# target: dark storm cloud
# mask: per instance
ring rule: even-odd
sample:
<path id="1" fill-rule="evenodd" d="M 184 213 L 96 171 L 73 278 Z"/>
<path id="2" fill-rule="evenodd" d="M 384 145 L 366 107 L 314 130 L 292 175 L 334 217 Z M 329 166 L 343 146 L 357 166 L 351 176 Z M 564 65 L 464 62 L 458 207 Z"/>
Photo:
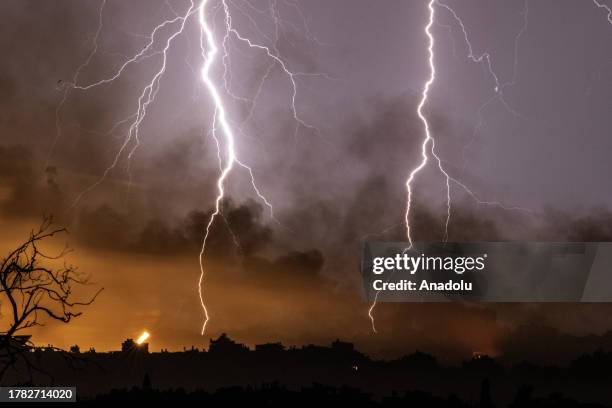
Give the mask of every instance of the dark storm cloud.
<path id="1" fill-rule="evenodd" d="M 589 241 L 598 242 L 612 241 L 612 213 L 608 208 L 602 207 L 597 208 L 593 208 L 588 211 L 582 210 L 572 214 L 565 211 L 552 208 L 548 208 L 544 213 L 543 222 L 544 226 L 542 230 L 538 235 L 538 239 L 542 240 L 553 241 L 557 240 L 573 242 Z"/>
<path id="2" fill-rule="evenodd" d="M 324 263 L 323 255 L 317 250 L 311 250 L 309 251 L 291 251 L 272 260 L 254 256 L 246 258 L 244 262 L 244 267 L 246 272 L 252 279 L 254 285 L 262 284 L 273 287 L 282 287 L 293 286 L 298 283 L 302 287 L 306 284 L 313 284 L 322 283 L 320 273 Z M 330 284 L 332 282 L 328 281 L 326 283 Z"/>
<path id="3" fill-rule="evenodd" d="M 106 204 L 92 209 L 84 209 L 79 213 L 75 233 L 80 241 L 94 248 L 101 248 L 163 256 L 192 253 L 196 253 L 201 245 L 203 235 L 213 210 L 206 212 L 195 210 L 191 211 L 182 218 L 157 217 L 146 220 L 140 225 L 134 223 L 129 214 L 121 212 Z M 262 207 L 252 201 L 236 206 L 232 200 L 228 199 L 223 202 L 221 215 L 216 218 L 216 223 L 212 226 L 209 244 L 210 251 L 217 257 L 230 254 L 236 250 L 234 238 L 238 241 L 238 249 L 247 256 L 269 245 L 272 241 L 272 230 L 262 223 Z"/>
<path id="4" fill-rule="evenodd" d="M 420 122 L 413 116 L 405 116 L 417 99 L 405 95 L 391 100 L 372 99 L 368 103 L 368 116 L 350 120 L 343 130 L 352 135 L 346 150 L 347 159 L 367 168 L 367 172 L 356 172 L 361 178 L 351 181 L 352 191 L 348 205 L 341 207 L 322 200 L 314 200 L 295 207 L 289 219 L 291 230 L 301 231 L 301 237 L 317 236 L 314 228 L 319 224 L 334 225 L 334 234 L 316 242 L 318 250 L 342 256 L 342 251 L 357 245 L 360 239 L 380 239 L 403 240 L 405 235 L 403 222 L 405 191 L 396 187 L 403 184 L 410 161 L 403 150 L 416 152 L 411 147 L 419 138 Z M 203 147 L 196 135 L 187 135 L 175 140 L 154 162 L 158 176 L 148 189 L 140 193 L 145 198 L 130 208 L 119 210 L 109 202 L 95 206 L 84 205 L 75 210 L 76 222 L 73 229 L 77 238 L 89 247 L 167 255 L 193 253 L 199 249 L 203 232 L 211 211 L 192 210 L 183 215 L 173 214 L 163 207 L 149 206 L 157 197 L 175 195 L 183 182 L 190 177 L 189 165 Z M 61 169 L 49 167 L 43 178 L 37 175 L 36 165 L 40 162 L 27 147 L 13 147 L 0 150 L 2 157 L 3 211 L 7 214 L 37 216 L 46 212 L 57 212 L 56 216 L 63 215 L 61 206 L 64 201 Z M 272 229 L 264 219 L 262 206 L 251 201 L 239 205 L 226 199 L 222 213 L 213 227 L 210 243 L 212 253 L 228 255 L 235 252 L 232 231 L 237 239 L 243 256 L 249 257 L 266 248 L 285 247 L 284 243 L 274 239 Z M 521 239 L 558 240 L 608 240 L 611 236 L 609 229 L 612 214 L 604 209 L 581 215 L 574 215 L 558 210 L 550 209 L 542 213 L 541 222 L 525 228 Z M 466 200 L 453 203 L 449 228 L 449 241 L 495 241 L 509 238 L 500 229 L 509 215 L 501 209 L 482 208 Z M 411 219 L 415 235 L 422 241 L 439 241 L 443 235 L 445 213 L 438 208 L 431 208 L 416 196 Z M 387 230 L 379 219 L 395 220 L 396 226 Z M 378 136 L 373 146 L 362 142 L 373 134 Z M 531 218 L 519 214 L 524 224 L 531 225 Z"/>
<path id="5" fill-rule="evenodd" d="M 320 283 L 320 272 L 324 263 L 323 254 L 317 250 L 298 251 L 294 250 L 274 256 L 261 256 L 261 252 L 268 249 L 278 252 L 283 247 L 276 242 L 272 230 L 262 222 L 262 208 L 259 204 L 249 201 L 240 205 L 235 205 L 232 200 L 226 199 L 222 205 L 222 212 L 213 226 L 207 244 L 207 259 L 223 261 L 228 264 L 240 264 L 250 285 L 294 285 L 299 282 L 306 283 Z M 191 211 L 183 218 L 171 223 L 169 220 L 158 218 L 150 220 L 140 229 L 130 231 L 125 229 L 132 224 L 128 217 L 105 205 L 92 210 L 82 212 L 74 233 L 80 242 L 98 249 L 109 249 L 135 254 L 145 254 L 163 257 L 192 255 L 198 252 L 202 244 L 202 238 L 212 212 Z"/>
<path id="6" fill-rule="evenodd" d="M 72 67 L 71 61 L 75 50 L 80 50 L 84 38 L 79 34 L 82 27 L 80 15 L 87 15 L 96 11 L 84 9 L 82 1 L 62 5 L 55 1 L 43 2 L 30 1 L 20 2 L 9 1 L 2 4 L 2 15 L 11 24 L 2 24 L 0 28 L 0 48 L 5 56 L 10 55 L 10 58 L 4 58 L 0 75 L 0 118 L 2 141 L 6 142 L 49 147 L 54 133 L 54 110 L 60 94 L 56 89 L 57 83 Z"/>
<path id="7" fill-rule="evenodd" d="M 362 239 L 405 240 L 405 226 L 404 221 L 407 193 L 405 187 L 406 178 L 412 168 L 420 159 L 420 144 L 422 140 L 422 123 L 414 113 L 418 102 L 417 96 L 409 93 L 393 98 L 374 97 L 363 102 L 365 108 L 362 113 L 349 115 L 342 127 L 342 133 L 347 135 L 340 162 L 336 170 L 350 187 L 340 189 L 341 205 L 336 201 L 313 198 L 300 209 L 300 203 L 294 207 L 294 216 L 289 218 L 290 228 L 311 232 L 316 237 L 318 225 L 332 226 L 334 232 L 323 237 L 323 247 L 355 247 Z M 519 220 L 526 223 L 532 221 L 523 215 L 509 214 L 498 207 L 478 206 L 471 197 L 465 198 L 460 195 L 463 191 L 452 184 L 453 192 L 449 239 L 453 241 L 496 241 L 504 238 L 497 221 Z M 444 225 L 446 216 L 444 182 L 436 166 L 432 164 L 431 169 L 422 170 L 424 181 L 416 183 L 411 219 L 415 236 L 420 241 L 428 242 L 439 241 L 444 238 Z M 442 197 L 416 194 L 417 189 L 426 188 L 439 184 Z M 447 126 L 445 115 L 441 112 L 433 111 L 432 126 L 438 128 Z M 332 173 L 329 178 L 337 176 Z"/>
<path id="8" fill-rule="evenodd" d="M 48 167 L 44 173 L 40 174 L 40 167 L 31 150 L 23 146 L 0 146 L 0 212 L 7 217 L 24 217 L 39 216 L 56 213 L 62 211 L 61 207 L 65 203 L 57 179 L 58 175 L 56 167 Z"/>

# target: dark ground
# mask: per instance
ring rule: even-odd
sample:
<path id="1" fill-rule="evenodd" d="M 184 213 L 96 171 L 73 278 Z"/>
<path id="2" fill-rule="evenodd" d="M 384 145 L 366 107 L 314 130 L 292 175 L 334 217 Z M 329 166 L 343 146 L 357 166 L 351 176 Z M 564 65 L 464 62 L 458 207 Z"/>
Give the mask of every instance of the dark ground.
<path id="1" fill-rule="evenodd" d="M 35 349 L 24 353 L 31 362 L 46 373 L 35 373 L 30 380 L 25 370 L 13 371 L 2 385 L 49 385 L 76 386 L 79 399 L 91 405 L 106 405 L 114 401 L 146 403 L 198 403 L 211 405 L 247 403 L 258 406 L 311 406 L 316 403 L 331 404 L 350 404 L 354 406 L 433 406 L 456 407 L 470 406 L 547 407 L 582 406 L 612 406 L 612 352 L 600 350 L 578 356 L 565 366 L 544 365 L 527 362 L 503 364 L 485 355 L 477 355 L 457 366 L 443 366 L 432 355 L 418 352 L 393 360 L 373 360 L 353 348 L 353 344 L 337 341 L 328 347 L 310 345 L 299 348 L 286 348 L 279 343 L 260 345 L 252 350 L 222 335 L 218 340 L 212 340 L 208 352 L 195 349 L 176 352 L 148 353 L 148 345 L 139 346 L 128 340 L 123 345 L 123 351 L 105 353 Z"/>

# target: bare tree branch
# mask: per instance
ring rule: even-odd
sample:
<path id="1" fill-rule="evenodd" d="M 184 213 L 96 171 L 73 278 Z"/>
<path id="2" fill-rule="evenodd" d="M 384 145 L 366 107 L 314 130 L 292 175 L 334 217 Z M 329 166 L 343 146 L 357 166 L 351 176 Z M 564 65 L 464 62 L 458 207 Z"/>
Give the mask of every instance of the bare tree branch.
<path id="1" fill-rule="evenodd" d="M 31 346 L 18 341 L 17 333 L 32 327 L 43 325 L 42 320 L 47 319 L 68 323 L 83 313 L 75 308 L 91 305 L 104 288 L 99 289 L 90 298 L 83 300 L 74 300 L 73 287 L 90 284 L 87 277 L 71 265 L 64 263 L 63 267 L 55 269 L 42 265 L 40 261 L 53 261 L 63 258 L 71 251 L 67 246 L 55 256 L 42 252 L 39 246 L 43 242 L 63 233 L 67 233 L 66 228 L 52 228 L 52 219 L 46 216 L 37 230 L 31 231 L 29 238 L 0 261 L 0 304 L 6 305 L 10 311 L 6 316 L 0 316 L 0 382 L 10 367 L 16 368 L 18 361 L 23 361 L 29 373 L 34 371 L 43 372 L 29 358 Z"/>

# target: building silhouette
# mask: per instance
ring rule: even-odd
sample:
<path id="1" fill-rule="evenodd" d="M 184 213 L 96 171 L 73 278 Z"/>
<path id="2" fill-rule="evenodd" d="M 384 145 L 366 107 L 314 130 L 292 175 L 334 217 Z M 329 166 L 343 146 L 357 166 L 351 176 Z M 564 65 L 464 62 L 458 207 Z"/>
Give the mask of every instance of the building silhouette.
<path id="1" fill-rule="evenodd" d="M 268 353 L 276 353 L 285 351 L 285 347 L 282 343 L 278 342 L 274 342 L 276 343 L 267 343 L 259 344 L 255 345 L 255 351 L 257 352 Z"/>
<path id="2" fill-rule="evenodd" d="M 243 344 L 236 342 L 228 337 L 226 333 L 222 333 L 216 340 L 210 339 L 210 343 L 208 352 L 212 354 L 223 354 L 227 355 L 243 353 L 249 351 L 248 347 Z"/>

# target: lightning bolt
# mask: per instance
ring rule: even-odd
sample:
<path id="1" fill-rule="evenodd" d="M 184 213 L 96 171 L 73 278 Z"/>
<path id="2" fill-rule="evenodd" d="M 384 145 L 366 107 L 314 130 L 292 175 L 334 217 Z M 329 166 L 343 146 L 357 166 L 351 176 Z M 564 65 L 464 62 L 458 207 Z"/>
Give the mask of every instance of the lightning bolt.
<path id="1" fill-rule="evenodd" d="M 203 0 L 199 8 L 199 21 L 201 29 L 201 38 L 200 42 L 204 64 L 201 71 L 201 77 L 207 88 L 215 107 L 214 119 L 218 121 L 226 143 L 226 157 L 224 166 L 221 151 L 220 142 L 216 135 L 216 123 L 213 127 L 213 135 L 218 151 L 218 157 L 221 168 L 221 174 L 217 181 L 218 194 L 215 201 L 215 209 L 209 218 L 199 255 L 200 275 L 198 283 L 198 290 L 199 298 L 204 317 L 201 333 L 203 335 L 210 318 L 203 294 L 203 284 L 205 276 L 204 259 L 208 238 L 215 219 L 221 212 L 220 206 L 225 194 L 224 184 L 235 164 L 247 169 L 256 192 L 264 201 L 272 212 L 272 207 L 269 203 L 260 193 L 255 184 L 251 168 L 241 162 L 237 158 L 235 148 L 235 137 L 226 115 L 226 110 L 215 84 L 211 78 L 209 71 L 218 53 L 218 48 L 213 33 L 206 21 L 205 15 L 207 0 Z M 231 22 L 227 5 L 224 1 L 223 6 L 225 14 L 225 21 L 228 32 Z M 224 83 L 227 89 L 227 83 L 224 76 Z"/>
<path id="2" fill-rule="evenodd" d="M 235 244 L 239 247 L 239 242 L 222 213 L 222 202 L 226 195 L 225 185 L 232 171 L 237 167 L 245 171 L 255 194 L 269 210 L 270 218 L 277 222 L 272 205 L 257 185 L 253 169 L 237 156 L 235 131 L 245 136 L 243 128 L 253 117 L 256 103 L 274 67 L 279 68 L 286 76 L 290 90 L 288 105 L 295 124 L 293 135 L 295 140 L 300 129 L 307 129 L 320 136 L 321 131 L 301 117 L 297 108 L 297 82 L 300 77 L 321 77 L 332 79 L 328 74 L 293 71 L 281 56 L 276 45 L 280 38 L 281 25 L 289 24 L 293 29 L 298 27 L 282 19 L 275 1 L 269 1 L 269 12 L 274 25 L 274 35 L 272 39 L 257 27 L 256 21 L 239 5 L 227 0 L 220 0 L 214 8 L 215 13 L 223 12 L 224 33 L 219 44 L 214 37 L 215 27 L 207 22 L 206 15 L 209 0 L 199 1 L 197 5 L 191 0 L 186 11 L 180 13 L 166 0 L 165 4 L 173 16 L 156 25 L 149 35 L 136 35 L 148 41 L 141 49 L 130 57 L 125 57 L 120 66 L 109 75 L 89 83 L 79 82 L 82 71 L 89 66 L 99 49 L 98 43 L 103 27 L 103 11 L 107 0 L 102 0 L 99 8 L 97 29 L 93 38 L 93 46 L 86 58 L 77 68 L 70 82 L 62 84 L 62 97 L 56 109 L 56 135 L 48 156 L 50 158 L 61 135 L 62 122 L 61 113 L 70 93 L 78 91 L 85 92 L 101 86 L 112 84 L 134 65 L 154 57 L 160 60 L 156 68 L 139 91 L 134 110 L 130 115 L 114 124 L 104 135 L 112 134 L 120 127 L 127 126 L 126 135 L 110 164 L 96 181 L 76 196 L 72 204 L 74 208 L 84 196 L 102 183 L 123 157 L 127 158 L 128 188 L 131 183 L 130 162 L 141 143 L 140 127 L 147 116 L 148 109 L 155 100 L 168 65 L 168 53 L 177 37 L 183 34 L 190 18 L 197 15 L 200 55 L 203 61 L 198 77 L 204 84 L 214 108 L 212 125 L 209 133 L 215 144 L 220 173 L 216 183 L 217 194 L 214 203 L 214 208 L 207 222 L 198 259 L 200 272 L 198 283 L 198 295 L 204 318 L 201 333 L 205 332 L 210 316 L 204 298 L 203 288 L 205 276 L 205 253 L 212 227 L 218 215 L 223 218 Z M 256 89 L 255 95 L 251 99 L 237 94 L 231 90 L 230 46 L 233 41 L 246 45 L 249 49 L 266 57 L 270 62 Z M 233 24 L 230 7 L 244 14 L 261 37 L 273 43 L 273 46 L 266 46 L 242 34 Z M 249 110 L 239 126 L 234 129 L 228 115 L 226 106 L 221 95 L 221 90 L 231 99 L 249 104 Z M 223 73 L 219 85 L 210 71 L 217 60 L 222 63 Z M 287 1 L 286 6 L 296 9 L 303 22 L 308 38 L 315 41 L 303 15 L 296 4 Z M 267 13 L 246 2 L 246 6 L 259 13 Z M 192 68 L 190 62 L 186 59 L 187 65 Z"/>
<path id="3" fill-rule="evenodd" d="M 531 214 L 536 212 L 530 209 L 518 206 L 507 206 L 497 201 L 491 201 L 481 200 L 467 185 L 450 175 L 442 165 L 442 161 L 435 151 L 435 140 L 432 136 L 427 118 L 423 111 L 428 99 L 429 91 L 436 78 L 436 71 L 434 61 L 434 51 L 435 41 L 431 28 L 435 22 L 435 5 L 448 11 L 459 26 L 468 49 L 468 59 L 475 63 L 484 63 L 487 70 L 493 82 L 494 95 L 487 100 L 477 111 L 478 118 L 472 139 L 464 148 L 464 159 L 465 151 L 474 140 L 483 123 L 483 113 L 486 108 L 495 101 L 499 101 L 505 108 L 509 112 L 516 117 L 523 118 L 506 100 L 504 96 L 504 90 L 516 84 L 517 80 L 518 50 L 520 39 L 527 29 L 528 23 L 528 0 L 524 0 L 523 17 L 523 24 L 514 39 L 514 58 L 512 78 L 506 82 L 501 82 L 500 78 L 494 69 L 491 54 L 487 52 L 476 54 L 464 23 L 454 9 L 438 0 L 430 0 L 427 5 L 428 11 L 428 20 L 424 30 L 428 43 L 427 51 L 428 55 L 429 76 L 424 85 L 420 101 L 417 107 L 417 114 L 423 125 L 425 135 L 421 147 L 421 161 L 410 173 L 406 182 L 407 196 L 405 215 L 406 236 L 409 244 L 405 251 L 413 249 L 413 240 L 411 232 L 410 217 L 412 202 L 413 190 L 412 186 L 418 174 L 428 163 L 431 157 L 444 177 L 446 186 L 446 206 L 447 210 L 445 225 L 444 242 L 448 241 L 448 230 L 451 214 L 451 182 L 461 188 L 479 204 L 495 206 L 505 210 L 525 212 Z M 373 332 L 377 333 L 373 313 L 377 303 L 380 291 L 377 291 L 368 312 Z M 594 5 L 607 11 L 607 21 L 612 24 L 612 9 L 597 0 L 593 0 Z"/>
<path id="4" fill-rule="evenodd" d="M 508 110 L 516 116 L 522 116 L 505 101 L 503 94 L 503 89 L 516 83 L 516 68 L 517 64 L 516 51 L 519 40 L 527 26 L 527 1 L 525 1 L 525 17 L 524 24 L 515 39 L 515 52 L 514 73 L 511 81 L 502 83 L 498 75 L 493 68 L 492 60 L 489 53 L 485 52 L 477 56 L 470 41 L 464 24 L 455 11 L 447 5 L 436 0 L 430 0 L 428 4 L 429 16 L 427 24 L 424 29 L 425 34 L 428 41 L 427 54 L 427 59 L 429 70 L 429 76 L 426 81 L 423 88 L 420 101 L 417 107 L 417 115 L 422 123 L 425 137 L 421 146 L 421 162 L 410 172 L 406 182 L 407 198 L 405 216 L 406 236 L 411 250 L 413 243 L 410 222 L 410 215 L 412 204 L 413 190 L 412 186 L 419 172 L 426 167 L 431 156 L 445 180 L 446 188 L 446 206 L 447 210 L 445 224 L 444 243 L 448 238 L 448 228 L 451 216 L 451 182 L 461 188 L 479 204 L 495 206 L 507 210 L 514 210 L 532 212 L 530 209 L 518 206 L 507 206 L 498 201 L 482 200 L 464 183 L 449 174 L 445 169 L 440 158 L 435 149 L 435 140 L 431 133 L 429 122 L 424 112 L 424 108 L 427 103 L 430 89 L 436 79 L 435 56 L 434 51 L 435 39 L 431 29 L 435 21 L 435 6 L 442 7 L 450 12 L 461 28 L 466 43 L 468 47 L 468 58 L 475 63 L 485 62 L 488 71 L 494 83 L 493 89 L 496 95 L 491 99 L 498 99 Z M 487 101 L 483 107 L 491 102 Z"/>
<path id="5" fill-rule="evenodd" d="M 218 157 L 221 168 L 221 175 L 218 179 L 217 184 L 218 193 L 215 203 L 215 209 L 208 221 L 199 257 L 200 273 L 198 284 L 198 290 L 199 298 L 204 315 L 204 321 L 202 327 L 201 334 L 203 335 L 210 318 L 204 299 L 202 287 L 205 275 L 204 262 L 204 257 L 206 246 L 210 231 L 216 217 L 220 212 L 220 205 L 225 193 L 224 188 L 224 182 L 236 162 L 236 156 L 234 148 L 234 136 L 232 130 L 227 121 L 224 106 L 215 85 L 209 75 L 210 68 L 218 51 L 213 34 L 206 22 L 205 15 L 205 11 L 207 0 L 204 0 L 199 9 L 199 20 L 201 28 L 201 38 L 200 42 L 205 63 L 201 72 L 202 79 L 206 85 L 213 101 L 215 108 L 214 118 L 219 120 L 222 130 L 226 138 L 227 146 L 227 157 L 225 166 L 222 165 L 223 161 L 220 152 L 220 143 L 215 133 L 216 125 L 213 125 L 213 135 L 218 150 Z M 205 50 L 205 42 L 208 47 L 208 51 Z"/>
<path id="6" fill-rule="evenodd" d="M 406 182 L 407 198 L 405 216 L 406 235 L 409 245 L 410 250 L 413 245 L 410 221 L 410 215 L 412 203 L 412 185 L 417 175 L 427 164 L 429 159 L 428 149 L 437 162 L 440 172 L 444 175 L 446 182 L 446 200 L 447 212 L 445 234 L 445 241 L 448 236 L 448 225 L 451 213 L 450 177 L 443 167 L 440 158 L 435 152 L 435 140 L 431 135 L 429 123 L 423 111 L 428 98 L 429 89 L 435 80 L 436 72 L 434 61 L 434 46 L 435 42 L 434 37 L 431 32 L 431 28 L 434 22 L 435 11 L 434 6 L 435 0 L 431 0 L 428 4 L 429 16 L 428 22 L 424 29 L 428 40 L 428 45 L 427 49 L 428 57 L 429 76 L 424 85 L 420 101 L 417 107 L 417 114 L 423 125 L 425 135 L 421 147 L 421 161 L 410 173 Z"/>
<path id="7" fill-rule="evenodd" d="M 290 107 L 295 124 L 294 131 L 294 140 L 301 126 L 320 135 L 320 130 L 307 122 L 300 116 L 296 107 L 297 89 L 296 77 L 305 76 L 320 76 L 331 78 L 325 74 L 316 73 L 296 72 L 289 69 L 287 64 L 280 56 L 275 46 L 271 48 L 256 42 L 240 33 L 233 23 L 228 0 L 221 0 L 224 17 L 225 32 L 221 42 L 223 71 L 222 81 L 225 92 L 231 97 L 237 100 L 249 103 L 251 108 L 242 123 L 243 126 L 252 117 L 256 101 L 260 94 L 273 66 L 279 67 L 288 79 L 291 88 Z M 269 209 L 271 218 L 275 220 L 272 205 L 257 186 L 252 168 L 238 158 L 235 148 L 235 137 L 233 129 L 228 119 L 225 106 L 213 79 L 210 75 L 210 69 L 216 58 L 219 51 L 213 32 L 206 19 L 206 7 L 209 0 L 203 0 L 198 9 L 200 29 L 200 44 L 204 65 L 201 71 L 201 75 L 215 107 L 215 123 L 218 121 L 225 144 L 225 161 L 221 154 L 221 144 L 216 132 L 216 125 L 213 125 L 212 135 L 216 143 L 221 172 L 217 182 L 217 196 L 215 200 L 215 206 L 206 226 L 199 257 L 200 275 L 198 282 L 198 291 L 200 302 L 204 317 L 201 334 L 205 333 L 210 316 L 204 300 L 203 287 L 205 276 L 205 265 L 204 258 L 207 244 L 211 229 L 217 216 L 221 215 L 221 204 L 225 195 L 225 183 L 234 167 L 238 166 L 246 170 L 249 176 L 253 190 L 258 197 Z M 272 61 L 259 83 L 254 98 L 250 99 L 237 95 L 231 91 L 229 77 L 229 41 L 233 38 L 246 45 L 252 50 L 260 51 Z M 273 2 L 270 9 L 275 25 L 275 44 L 279 39 L 279 27 L 281 20 Z M 258 28 L 254 20 L 249 19 L 258 32 L 267 38 Z M 237 130 L 242 133 L 242 126 Z"/>
<path id="8" fill-rule="evenodd" d="M 405 214 L 404 219 L 406 231 L 406 235 L 409 245 L 408 250 L 413 248 L 413 243 L 411 231 L 410 218 L 413 190 L 412 184 L 418 174 L 427 164 L 429 160 L 429 151 L 436 160 L 439 168 L 446 180 L 446 197 L 447 209 L 446 226 L 448 226 L 451 212 L 450 183 L 450 177 L 443 167 L 440 159 L 434 151 L 435 141 L 431 134 L 428 120 L 424 114 L 423 109 L 428 99 L 429 89 L 434 82 L 436 73 L 434 61 L 434 45 L 435 41 L 430 29 L 434 23 L 434 17 L 435 13 L 434 6 L 435 0 L 430 0 L 427 7 L 429 12 L 428 21 L 424 29 L 428 42 L 427 50 L 428 58 L 429 76 L 425 83 L 421 94 L 421 98 L 417 108 L 417 114 L 423 125 L 425 137 L 421 145 L 421 161 L 410 173 L 406 182 L 407 197 Z M 373 313 L 376 306 L 380 291 L 377 291 L 373 302 L 368 311 L 368 315 L 370 319 L 373 332 L 377 334 Z M 448 234 L 445 231 L 445 240 Z"/>
<path id="9" fill-rule="evenodd" d="M 490 55 L 486 52 L 478 56 L 475 55 L 464 24 L 452 8 L 436 0 L 431 0 L 427 3 L 428 15 L 427 23 L 424 28 L 424 33 L 427 40 L 427 63 L 429 70 L 429 75 L 423 86 L 420 100 L 417 106 L 417 115 L 423 126 L 424 136 L 420 149 L 421 155 L 421 161 L 411 170 L 405 183 L 407 195 L 404 219 L 408 246 L 404 251 L 411 251 L 414 245 L 410 220 L 411 216 L 413 193 L 413 185 L 418 175 L 428 164 L 432 160 L 445 180 L 446 196 L 446 215 L 443 241 L 448 242 L 448 229 L 451 217 L 451 183 L 461 188 L 479 204 L 495 206 L 507 210 L 513 210 L 533 212 L 529 209 L 516 206 L 509 207 L 497 201 L 489 201 L 481 200 L 467 185 L 450 175 L 443 165 L 441 158 L 436 152 L 436 142 L 432 134 L 429 122 L 424 110 L 429 98 L 429 92 L 436 79 L 435 52 L 435 39 L 431 29 L 435 22 L 435 5 L 439 6 L 449 11 L 460 25 L 466 42 L 468 46 L 468 58 L 476 63 L 485 62 L 494 83 L 495 98 L 499 99 L 506 108 L 515 115 L 520 116 L 503 98 L 503 89 L 516 81 L 516 58 L 515 62 L 515 73 L 511 82 L 502 84 L 493 68 Z M 377 304 L 380 291 L 377 291 L 368 312 L 373 333 L 377 333 L 373 312 Z M 518 37 L 522 34 L 526 27 L 526 22 Z M 517 46 L 518 38 L 515 42 L 515 47 Z"/>

